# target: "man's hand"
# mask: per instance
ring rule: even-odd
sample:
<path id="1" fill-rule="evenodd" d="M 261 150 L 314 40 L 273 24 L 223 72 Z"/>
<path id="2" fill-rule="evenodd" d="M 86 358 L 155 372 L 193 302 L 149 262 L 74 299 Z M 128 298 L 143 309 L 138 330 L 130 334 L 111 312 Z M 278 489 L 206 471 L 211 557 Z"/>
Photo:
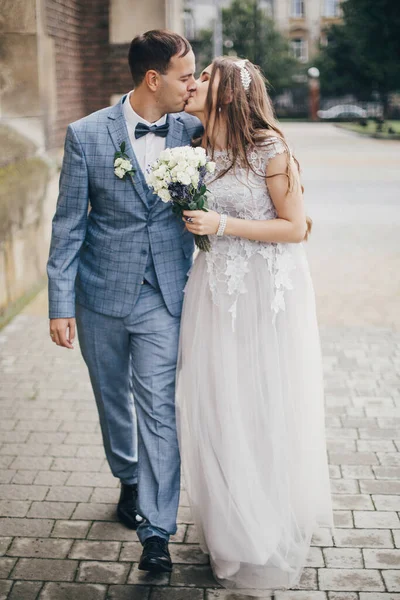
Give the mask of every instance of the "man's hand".
<path id="1" fill-rule="evenodd" d="M 69 349 L 73 349 L 73 344 L 75 337 L 75 318 L 60 318 L 58 319 L 50 319 L 50 336 L 53 342 L 60 346 L 65 347 Z"/>

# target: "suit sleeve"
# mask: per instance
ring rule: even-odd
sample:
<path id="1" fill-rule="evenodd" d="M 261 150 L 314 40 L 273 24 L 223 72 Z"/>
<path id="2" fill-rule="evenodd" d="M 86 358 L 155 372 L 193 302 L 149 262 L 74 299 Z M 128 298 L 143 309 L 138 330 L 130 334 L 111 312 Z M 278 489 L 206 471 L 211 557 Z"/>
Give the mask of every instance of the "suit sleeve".
<path id="1" fill-rule="evenodd" d="M 64 151 L 64 157 L 61 171 L 57 206 L 52 226 L 52 236 L 47 271 L 49 283 L 49 318 L 69 318 L 75 316 L 75 283 L 79 262 L 79 255 L 86 233 L 89 201 L 87 165 L 81 144 L 72 126 L 68 125 Z"/>

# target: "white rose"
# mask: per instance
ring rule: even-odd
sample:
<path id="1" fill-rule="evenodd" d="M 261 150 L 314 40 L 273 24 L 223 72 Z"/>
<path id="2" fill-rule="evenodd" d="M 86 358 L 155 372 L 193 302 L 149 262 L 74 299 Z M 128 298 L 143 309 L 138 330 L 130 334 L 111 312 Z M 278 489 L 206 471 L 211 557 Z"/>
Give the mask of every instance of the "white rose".
<path id="1" fill-rule="evenodd" d="M 120 165 L 120 167 L 126 171 L 131 171 L 132 169 L 132 165 L 130 161 L 131 160 L 124 159 Z"/>
<path id="2" fill-rule="evenodd" d="M 124 161 L 124 159 L 122 158 L 117 158 L 116 160 L 115 158 L 114 165 L 116 167 L 120 167 Z"/>
<path id="3" fill-rule="evenodd" d="M 171 150 L 167 148 L 160 153 L 159 159 L 162 161 L 163 161 L 167 162 L 171 160 Z"/>
<path id="4" fill-rule="evenodd" d="M 190 185 L 191 181 L 191 179 L 189 175 L 185 172 L 184 171 L 177 173 L 177 180 L 184 185 Z"/>
<path id="5" fill-rule="evenodd" d="M 196 174 L 192 176 L 191 181 L 192 185 L 197 188 L 199 181 L 199 176 L 200 175 Z"/>
<path id="6" fill-rule="evenodd" d="M 166 165 L 162 164 L 153 172 L 155 177 L 162 179 L 165 175 L 167 171 L 167 169 Z"/>
<path id="7" fill-rule="evenodd" d="M 165 189 L 163 189 L 158 192 L 158 196 L 160 197 L 163 202 L 168 202 L 172 199 L 171 198 L 169 191 Z"/>
<path id="8" fill-rule="evenodd" d="M 125 176 L 125 170 L 123 168 L 119 167 L 116 167 L 114 171 L 115 175 L 121 179 Z"/>
<path id="9" fill-rule="evenodd" d="M 216 163 L 212 161 L 208 161 L 206 165 L 206 169 L 209 173 L 213 174 L 215 172 L 216 164 Z"/>

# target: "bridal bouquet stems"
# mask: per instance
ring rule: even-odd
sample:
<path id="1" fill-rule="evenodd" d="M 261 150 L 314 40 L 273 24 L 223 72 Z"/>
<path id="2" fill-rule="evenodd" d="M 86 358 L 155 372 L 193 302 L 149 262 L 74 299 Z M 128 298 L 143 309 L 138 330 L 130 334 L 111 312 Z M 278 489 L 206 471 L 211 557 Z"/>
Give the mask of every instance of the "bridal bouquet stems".
<path id="1" fill-rule="evenodd" d="M 201 210 L 207 212 L 207 188 L 205 182 L 206 174 L 215 172 L 215 163 L 208 160 L 205 150 L 201 147 L 193 148 L 189 146 L 168 148 L 161 152 L 160 156 L 148 169 L 146 175 L 146 183 L 153 189 L 153 193 L 159 196 L 163 202 L 172 204 L 172 210 L 177 216 L 182 218 L 184 210 Z M 210 250 L 210 242 L 208 236 L 195 235 L 195 242 L 198 248 L 206 252 Z"/>

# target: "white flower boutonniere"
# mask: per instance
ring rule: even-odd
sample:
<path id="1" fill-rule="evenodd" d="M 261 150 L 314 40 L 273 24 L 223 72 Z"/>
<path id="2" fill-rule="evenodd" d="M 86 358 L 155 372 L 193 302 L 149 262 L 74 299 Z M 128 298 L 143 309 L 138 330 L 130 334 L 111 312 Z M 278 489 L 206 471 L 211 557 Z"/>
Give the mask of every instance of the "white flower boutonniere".
<path id="1" fill-rule="evenodd" d="M 120 151 L 115 152 L 114 159 L 114 173 L 118 178 L 123 179 L 128 175 L 133 178 L 135 171 L 129 157 L 125 152 L 126 143 L 122 142 L 120 146 Z"/>

